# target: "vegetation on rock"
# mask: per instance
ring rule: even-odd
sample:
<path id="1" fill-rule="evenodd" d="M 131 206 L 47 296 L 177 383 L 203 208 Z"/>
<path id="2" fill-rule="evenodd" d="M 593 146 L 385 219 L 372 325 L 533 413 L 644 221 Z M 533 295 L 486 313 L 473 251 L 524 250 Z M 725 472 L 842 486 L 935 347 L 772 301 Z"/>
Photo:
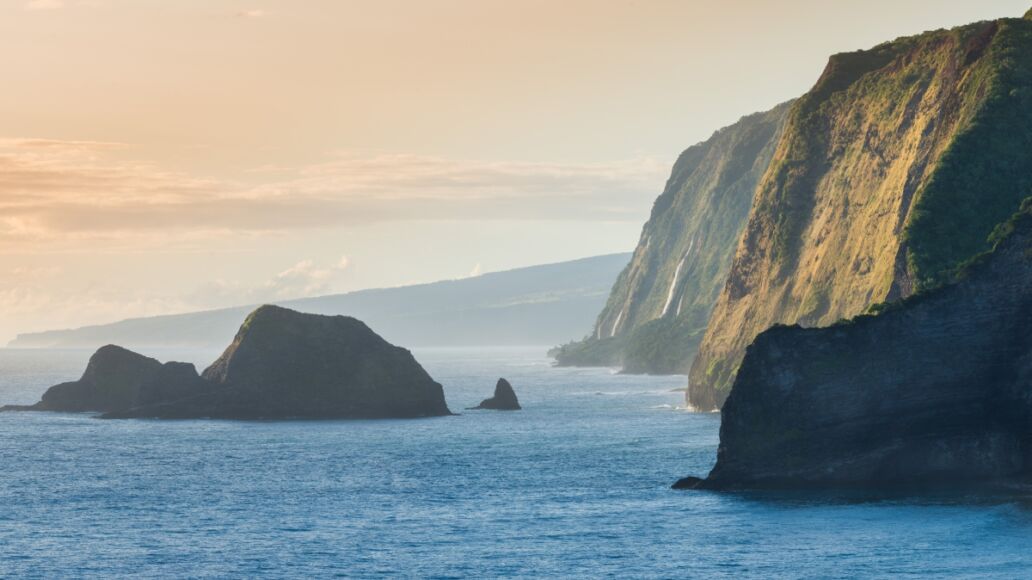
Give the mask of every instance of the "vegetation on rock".
<path id="1" fill-rule="evenodd" d="M 656 374 L 686 373 L 727 273 L 736 241 L 747 218 L 755 187 L 771 159 L 789 109 L 787 102 L 768 112 L 751 115 L 715 133 L 711 138 L 684 151 L 676 162 L 663 193 L 656 201 L 631 260 L 616 282 L 591 335 L 580 341 L 564 345 L 551 352 L 561 366 L 622 366 L 625 372 Z"/>
<path id="2" fill-rule="evenodd" d="M 1032 21 L 1008 19 L 927 33 L 883 44 L 870 50 L 834 56 L 814 88 L 795 103 L 768 171 L 758 185 L 748 221 L 690 374 L 689 402 L 698 409 L 719 408 L 728 394 L 747 346 L 757 334 L 776 324 L 826 326 L 867 311 L 872 305 L 896 301 L 949 280 L 958 266 L 990 247 L 989 235 L 1032 191 Z"/>

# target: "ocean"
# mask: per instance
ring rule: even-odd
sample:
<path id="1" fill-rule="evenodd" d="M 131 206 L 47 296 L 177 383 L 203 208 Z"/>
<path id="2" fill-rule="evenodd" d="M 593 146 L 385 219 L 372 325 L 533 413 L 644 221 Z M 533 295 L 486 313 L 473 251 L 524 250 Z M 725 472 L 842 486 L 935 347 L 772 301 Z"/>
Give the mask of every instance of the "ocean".
<path id="1" fill-rule="evenodd" d="M 553 369 L 542 349 L 415 350 L 416 357 L 444 387 L 448 403 L 459 416 L 418 420 L 279 422 L 100 420 L 84 414 L 0 413 L 0 577 L 423 577 L 446 578 L 523 577 L 758 577 L 1024 577 L 1032 571 L 1032 500 L 1019 495 L 942 494 L 899 497 L 802 493 L 757 494 L 672 491 L 669 487 L 679 476 L 705 475 L 715 462 L 720 416 L 684 410 L 684 377 L 623 376 L 604 369 Z M 80 376 L 90 353 L 76 350 L 0 350 L 0 404 L 33 404 L 48 386 Z M 464 411 L 490 395 L 499 376 L 510 379 L 525 409 L 519 412 Z M 203 368 L 218 353 L 152 351 L 161 360 L 188 360 Z"/>

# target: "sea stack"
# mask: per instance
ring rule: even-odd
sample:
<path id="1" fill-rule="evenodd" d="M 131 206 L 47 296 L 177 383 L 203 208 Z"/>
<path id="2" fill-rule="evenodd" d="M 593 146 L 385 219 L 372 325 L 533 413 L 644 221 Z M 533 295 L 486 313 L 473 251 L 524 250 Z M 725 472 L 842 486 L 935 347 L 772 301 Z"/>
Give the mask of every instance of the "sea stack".
<path id="1" fill-rule="evenodd" d="M 306 314 L 267 304 L 250 313 L 227 350 L 203 372 L 203 378 L 214 387 L 212 391 L 201 396 L 139 408 L 120 416 L 171 418 L 284 419 L 292 418 L 331 419 L 411 418 L 449 415 L 442 389 L 419 364 L 408 350 L 390 344 L 362 322 L 352 317 Z"/>
<path id="2" fill-rule="evenodd" d="M 522 410 L 511 384 L 504 378 L 500 378 L 497 383 L 495 389 L 494 394 L 491 398 L 483 400 L 474 410 L 498 410 L 507 411 Z"/>
<path id="3" fill-rule="evenodd" d="M 158 400 L 187 397 L 202 393 L 207 386 L 198 375 L 193 365 L 184 363 L 163 363 L 115 345 L 107 345 L 99 349 L 92 355 L 80 380 L 58 384 L 47 390 L 39 403 L 31 406 L 7 406 L 1 410 L 34 410 L 41 411 L 118 413 Z"/>
<path id="4" fill-rule="evenodd" d="M 305 314 L 275 306 L 262 306 L 248 316 L 231 345 L 200 377 L 191 365 L 183 363 L 162 363 L 115 346 L 104 347 L 95 354 L 81 380 L 52 387 L 34 407 L 8 408 L 11 410 L 95 411 L 109 418 L 326 419 L 412 418 L 450 415 L 441 385 L 434 381 L 407 350 L 390 344 L 359 320 L 349 317 Z"/>
<path id="5" fill-rule="evenodd" d="M 728 489 L 803 488 L 877 488 L 916 485 L 1028 480 L 1032 471 L 1032 333 L 1032 204 L 1026 202 L 1025 209 L 997 232 L 995 250 L 961 269 L 956 282 L 829 328 L 811 329 L 785 325 L 763 332 L 747 350 L 722 414 L 717 464 L 704 482 L 689 477 L 674 485 L 679 488 Z"/>

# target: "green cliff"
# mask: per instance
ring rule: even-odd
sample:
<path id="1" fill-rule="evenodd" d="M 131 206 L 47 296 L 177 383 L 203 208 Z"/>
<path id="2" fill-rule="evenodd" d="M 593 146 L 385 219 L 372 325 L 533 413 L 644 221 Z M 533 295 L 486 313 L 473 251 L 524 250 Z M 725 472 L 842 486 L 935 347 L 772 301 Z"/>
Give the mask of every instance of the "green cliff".
<path id="1" fill-rule="evenodd" d="M 787 102 L 767 112 L 747 116 L 732 126 L 719 130 L 708 140 L 682 152 L 663 191 L 655 203 L 630 263 L 619 276 L 590 336 L 579 342 L 568 344 L 552 352 L 561 366 L 622 366 L 626 372 L 660 374 L 687 373 L 728 270 L 736 243 L 748 215 L 753 193 L 772 156 L 790 106 Z"/>
<path id="2" fill-rule="evenodd" d="M 690 374 L 689 402 L 699 410 L 722 406 L 747 347 L 759 333 L 777 324 L 827 326 L 867 311 L 872 305 L 897 300 L 948 281 L 959 264 L 989 248 L 988 235 L 1018 208 L 1022 199 L 1032 193 L 1032 21 L 1006 18 L 904 38 L 868 50 L 834 56 L 814 88 L 794 104 L 768 170 L 758 184 L 752 208 Z"/>

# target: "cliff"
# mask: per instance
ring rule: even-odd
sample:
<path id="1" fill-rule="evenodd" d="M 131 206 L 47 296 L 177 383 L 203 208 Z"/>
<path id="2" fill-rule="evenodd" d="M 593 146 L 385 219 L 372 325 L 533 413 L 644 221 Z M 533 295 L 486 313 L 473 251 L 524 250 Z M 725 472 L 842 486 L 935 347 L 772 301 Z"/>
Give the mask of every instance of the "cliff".
<path id="1" fill-rule="evenodd" d="M 783 136 L 760 183 L 731 266 L 690 373 L 688 403 L 701 410 L 719 408 L 727 396 L 747 345 L 761 332 L 775 325 L 826 326 L 864 312 L 874 304 L 901 299 L 949 280 L 957 265 L 989 248 L 987 238 L 993 228 L 1010 216 L 1032 189 L 1032 21 L 1005 19 L 900 39 L 869 50 L 833 56 L 816 86 L 791 107 Z"/>
<path id="2" fill-rule="evenodd" d="M 717 464 L 705 482 L 685 480 L 681 486 L 717 489 L 791 487 L 876 487 L 889 485 L 980 481 L 1028 477 L 1032 468 L 1032 333 L 1032 214 L 1028 207 L 999 232 L 1003 238 L 992 253 L 974 261 L 964 269 L 958 282 L 895 303 L 877 315 L 865 315 L 828 328 L 775 327 L 759 335 L 747 352 L 723 411 Z"/>
<path id="3" fill-rule="evenodd" d="M 625 372 L 658 374 L 687 373 L 714 304 L 728 272 L 736 243 L 748 215 L 755 188 L 771 159 L 789 108 L 787 102 L 767 112 L 748 116 L 731 126 L 718 131 L 708 140 L 682 152 L 662 193 L 656 201 L 631 260 L 618 278 L 589 338 L 553 350 L 557 363 L 564 366 L 622 366 Z"/>

